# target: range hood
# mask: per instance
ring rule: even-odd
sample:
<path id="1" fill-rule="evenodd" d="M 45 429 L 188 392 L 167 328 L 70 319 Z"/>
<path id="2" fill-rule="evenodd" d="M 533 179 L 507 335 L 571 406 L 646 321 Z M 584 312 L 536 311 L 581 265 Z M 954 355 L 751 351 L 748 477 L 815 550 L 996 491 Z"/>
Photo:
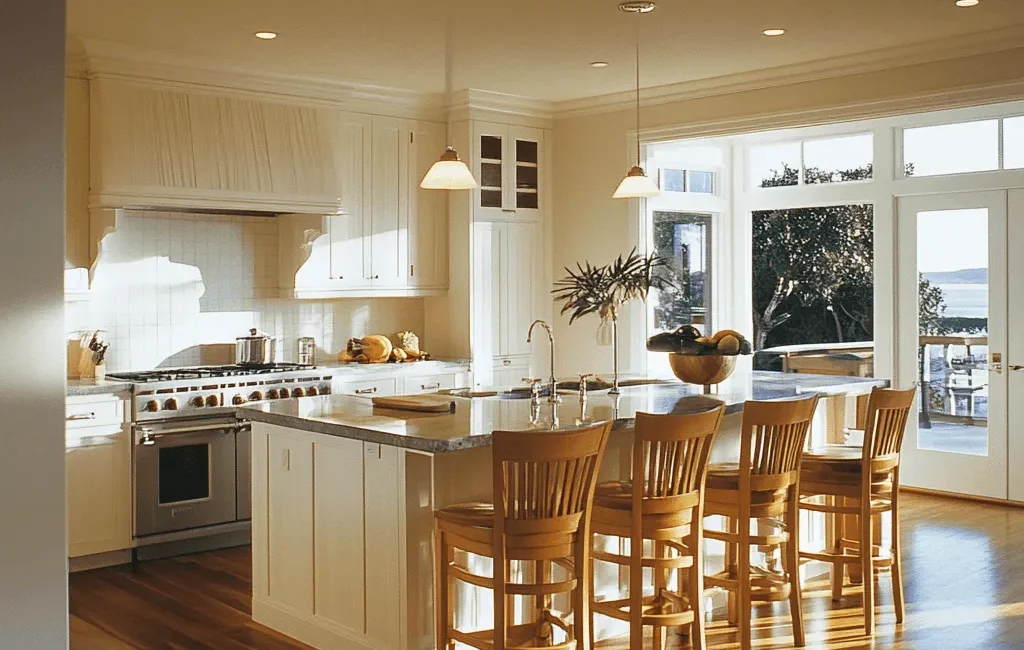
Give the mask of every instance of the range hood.
<path id="1" fill-rule="evenodd" d="M 93 79 L 90 90 L 90 202 L 93 207 L 255 212 L 266 214 L 289 213 L 338 214 L 341 192 L 335 154 L 338 135 L 336 108 L 256 99 L 243 93 L 209 92 L 194 89 L 178 90 L 166 86 L 113 78 Z"/>

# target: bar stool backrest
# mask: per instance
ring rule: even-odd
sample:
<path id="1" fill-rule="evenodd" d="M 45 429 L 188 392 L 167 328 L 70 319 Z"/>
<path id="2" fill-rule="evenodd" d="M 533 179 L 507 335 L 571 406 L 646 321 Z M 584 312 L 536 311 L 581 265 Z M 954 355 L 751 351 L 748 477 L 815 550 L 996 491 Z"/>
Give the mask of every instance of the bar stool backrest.
<path id="1" fill-rule="evenodd" d="M 784 489 L 797 482 L 803 452 L 813 416 L 820 396 L 816 394 L 802 399 L 770 401 L 747 401 L 744 405 L 739 467 L 741 492 L 745 490 L 763 491 Z M 744 489 L 745 477 L 749 477 L 749 484 Z"/>
<path id="2" fill-rule="evenodd" d="M 898 461 L 910 412 L 913 406 L 917 390 L 916 386 L 905 390 L 873 388 L 868 403 L 863 446 L 865 461 Z"/>
<path id="3" fill-rule="evenodd" d="M 726 406 L 720 403 L 717 407 L 702 412 L 677 415 L 660 415 L 637 412 L 632 459 L 633 509 L 637 513 L 651 514 L 675 512 L 694 507 L 698 504 L 707 473 L 707 466 L 715 435 L 719 429 Z"/>
<path id="4" fill-rule="evenodd" d="M 494 527 L 496 541 L 504 539 L 509 559 L 541 559 L 572 556 L 572 547 L 581 524 L 590 520 L 582 520 L 593 500 L 598 470 L 611 428 L 611 422 L 603 422 L 592 426 L 568 431 L 494 431 L 493 436 L 493 488 L 495 497 L 501 499 L 495 504 Z"/>

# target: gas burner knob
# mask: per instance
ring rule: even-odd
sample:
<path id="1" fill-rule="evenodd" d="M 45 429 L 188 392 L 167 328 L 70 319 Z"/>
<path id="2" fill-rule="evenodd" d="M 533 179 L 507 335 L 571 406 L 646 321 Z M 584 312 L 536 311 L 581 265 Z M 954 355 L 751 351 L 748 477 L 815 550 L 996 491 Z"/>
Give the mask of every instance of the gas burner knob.
<path id="1" fill-rule="evenodd" d="M 197 408 L 201 408 L 205 406 L 205 399 L 201 396 L 197 396 L 192 398 L 189 403 L 191 407 Z"/>
<path id="2" fill-rule="evenodd" d="M 232 405 L 239 405 L 244 404 L 246 400 L 245 397 L 237 393 L 232 399 Z"/>
<path id="3" fill-rule="evenodd" d="M 319 391 L 317 387 L 313 386 L 308 389 L 307 394 L 309 396 L 315 396 L 319 394 Z"/>
<path id="4" fill-rule="evenodd" d="M 281 388 L 280 391 L 280 398 L 284 399 L 289 397 L 290 396 L 290 392 L 288 388 Z"/>
<path id="5" fill-rule="evenodd" d="M 160 403 L 156 400 L 151 400 L 146 403 L 144 409 L 149 412 L 156 412 L 160 410 Z"/>
<path id="6" fill-rule="evenodd" d="M 297 398 L 300 397 L 304 397 L 305 395 L 305 389 L 301 387 L 296 387 L 292 392 L 292 396 Z"/>
<path id="7" fill-rule="evenodd" d="M 330 385 L 324 384 L 319 387 L 319 394 L 324 395 L 328 395 L 331 393 L 331 389 Z"/>
<path id="8" fill-rule="evenodd" d="M 278 399 L 280 395 L 280 391 L 277 389 L 271 389 L 267 394 L 267 399 Z"/>
<path id="9" fill-rule="evenodd" d="M 206 398 L 206 405 L 210 407 L 217 407 L 219 404 L 219 398 L 215 395 L 211 395 Z"/>
<path id="10" fill-rule="evenodd" d="M 178 409 L 178 403 L 177 399 L 173 398 L 169 398 L 164 402 L 163 409 L 165 410 L 169 410 L 173 411 Z"/>
<path id="11" fill-rule="evenodd" d="M 253 391 L 249 396 L 249 401 L 262 401 L 264 398 L 263 393 L 259 391 Z"/>

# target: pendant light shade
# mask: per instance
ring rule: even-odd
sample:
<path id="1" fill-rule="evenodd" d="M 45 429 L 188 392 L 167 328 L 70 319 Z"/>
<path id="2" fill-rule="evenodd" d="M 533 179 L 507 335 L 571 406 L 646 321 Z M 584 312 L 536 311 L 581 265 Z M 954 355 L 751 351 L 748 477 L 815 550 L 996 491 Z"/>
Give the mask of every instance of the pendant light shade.
<path id="1" fill-rule="evenodd" d="M 660 194 L 660 190 L 656 184 L 646 174 L 642 167 L 638 166 L 633 166 L 619 185 L 613 194 L 613 198 L 644 198 L 657 196 Z"/>
<path id="2" fill-rule="evenodd" d="M 660 195 L 660 190 L 653 180 L 648 177 L 641 166 L 639 133 L 640 127 L 640 88 L 639 69 L 640 65 L 639 50 L 639 27 L 636 36 L 636 99 L 637 159 L 636 163 L 622 180 L 613 194 L 613 198 L 621 199 L 654 197 Z M 619 5 L 620 10 L 629 13 L 635 13 L 638 17 L 645 13 L 653 11 L 656 6 L 654 2 L 625 2 Z"/>
<path id="3" fill-rule="evenodd" d="M 477 183 L 467 165 L 460 159 L 458 153 L 449 145 L 446 150 L 430 168 L 420 183 L 420 187 L 424 189 L 451 190 L 463 190 L 477 188 Z"/>
<path id="4" fill-rule="evenodd" d="M 477 183 L 466 163 L 462 161 L 454 148 L 450 144 L 427 172 L 421 181 L 420 187 L 424 189 L 439 190 L 464 190 L 476 188 Z M 451 12 L 449 8 L 445 24 L 445 88 L 447 104 L 451 105 L 453 54 Z"/>

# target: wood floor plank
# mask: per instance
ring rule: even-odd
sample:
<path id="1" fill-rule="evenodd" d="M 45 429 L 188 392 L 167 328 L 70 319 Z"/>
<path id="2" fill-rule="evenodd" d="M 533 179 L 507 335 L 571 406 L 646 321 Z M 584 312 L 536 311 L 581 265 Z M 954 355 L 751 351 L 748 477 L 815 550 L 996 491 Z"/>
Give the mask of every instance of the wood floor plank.
<path id="1" fill-rule="evenodd" d="M 896 627 L 888 576 L 883 576 L 876 601 L 877 630 L 873 639 L 864 636 L 861 589 L 847 586 L 841 601 L 833 604 L 827 583 L 808 584 L 803 599 L 808 650 L 865 650 L 882 648 L 896 650 L 998 650 L 1024 647 L 1024 509 L 911 494 L 904 495 L 904 565 L 907 617 L 901 629 Z M 251 550 L 243 547 L 140 564 L 137 574 L 125 566 L 73 574 L 70 578 L 71 650 L 308 650 L 312 649 L 251 621 Z M 754 647 L 763 650 L 794 647 L 787 603 L 757 607 L 753 627 Z M 721 611 L 706 631 L 709 650 L 738 649 L 738 638 Z M 621 638 L 599 644 L 602 649 L 625 650 L 627 643 Z M 669 650 L 683 650 L 681 636 L 670 634 Z"/>

